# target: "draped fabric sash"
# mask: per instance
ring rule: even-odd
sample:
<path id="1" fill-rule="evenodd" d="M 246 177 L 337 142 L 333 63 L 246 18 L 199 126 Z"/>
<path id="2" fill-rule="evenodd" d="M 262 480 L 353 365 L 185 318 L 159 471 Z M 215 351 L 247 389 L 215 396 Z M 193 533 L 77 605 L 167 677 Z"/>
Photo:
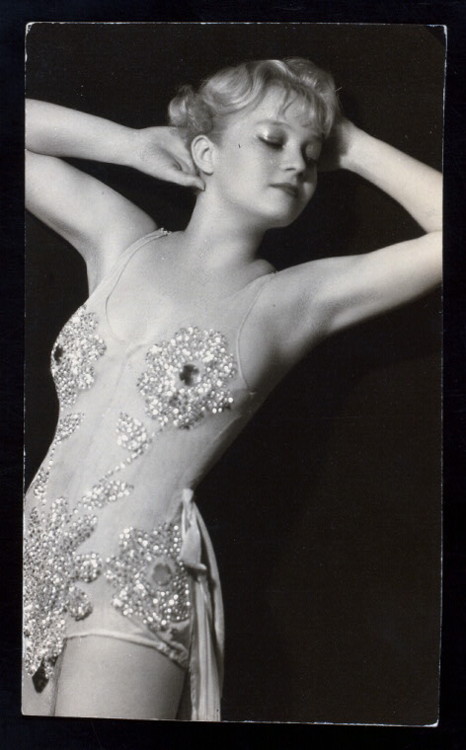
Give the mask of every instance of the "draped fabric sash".
<path id="1" fill-rule="evenodd" d="M 212 544 L 209 535 L 199 511 L 194 501 L 194 495 L 192 489 L 184 489 L 182 493 L 182 544 L 180 558 L 193 577 L 193 599 L 194 617 L 189 669 L 190 679 L 191 719 L 203 721 L 220 721 L 220 704 L 223 676 L 224 622 L 222 597 L 218 569 Z"/>

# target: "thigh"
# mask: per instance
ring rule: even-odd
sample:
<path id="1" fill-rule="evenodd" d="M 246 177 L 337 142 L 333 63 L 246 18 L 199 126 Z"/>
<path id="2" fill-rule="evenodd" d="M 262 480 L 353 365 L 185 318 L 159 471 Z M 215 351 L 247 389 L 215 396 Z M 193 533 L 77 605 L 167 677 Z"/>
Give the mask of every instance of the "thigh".
<path id="1" fill-rule="evenodd" d="M 74 716 L 140 719 L 175 719 L 186 675 L 183 669 L 160 652 L 151 647 L 109 637 L 89 635 L 84 637 L 69 639 L 64 650 L 57 688 L 55 711 L 55 716 Z"/>
<path id="2" fill-rule="evenodd" d="M 55 699 L 55 683 L 53 678 L 48 682 L 43 684 L 40 689 L 36 688 L 30 675 L 23 672 L 22 679 L 22 698 L 21 709 L 23 715 L 38 716 L 49 716 L 53 714 L 53 710 Z"/>

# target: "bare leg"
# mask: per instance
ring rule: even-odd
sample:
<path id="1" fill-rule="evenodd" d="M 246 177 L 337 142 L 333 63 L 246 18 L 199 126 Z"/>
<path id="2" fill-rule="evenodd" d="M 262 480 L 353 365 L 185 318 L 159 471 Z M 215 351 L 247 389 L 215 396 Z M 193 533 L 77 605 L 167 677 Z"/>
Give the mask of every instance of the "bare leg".
<path id="1" fill-rule="evenodd" d="M 50 716 L 54 705 L 55 687 L 53 678 L 38 691 L 34 686 L 33 680 L 29 674 L 23 673 L 22 696 L 22 711 L 23 715 L 40 716 Z"/>
<path id="2" fill-rule="evenodd" d="M 73 716 L 140 719 L 175 719 L 178 709 L 186 674 L 182 668 L 158 651 L 150 647 L 107 637 L 87 636 L 67 640 L 59 677 L 55 710 L 55 716 Z"/>

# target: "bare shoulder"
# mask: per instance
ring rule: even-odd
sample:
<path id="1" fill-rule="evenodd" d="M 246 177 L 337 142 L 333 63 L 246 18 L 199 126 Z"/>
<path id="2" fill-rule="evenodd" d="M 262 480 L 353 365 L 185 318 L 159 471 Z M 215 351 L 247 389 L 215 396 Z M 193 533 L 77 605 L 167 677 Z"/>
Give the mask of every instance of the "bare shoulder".
<path id="1" fill-rule="evenodd" d="M 301 264 L 276 274 L 267 286 L 257 311 L 262 325 L 267 327 L 278 356 L 292 364 L 325 337 L 410 302 L 432 290 L 441 281 L 442 253 L 441 232 L 430 232 L 422 236 L 363 254 L 326 258 Z"/>
<path id="2" fill-rule="evenodd" d="M 240 350 L 242 369 L 250 386 L 255 390 L 266 390 L 276 384 L 322 337 L 323 320 L 322 305 L 318 298 L 319 279 L 326 275 L 320 260 L 306 264 L 307 282 L 302 281 L 302 266 L 276 272 L 269 265 L 264 265 L 263 272 L 255 281 L 260 284 L 259 291 L 254 304 L 241 331 Z"/>
<path id="3" fill-rule="evenodd" d="M 141 236 L 155 229 L 157 225 L 148 214 L 107 185 L 58 158 L 26 151 L 26 208 L 63 238 L 78 251 L 86 263 L 90 276 L 97 278 L 101 272 L 105 273 L 127 247 Z"/>
<path id="4" fill-rule="evenodd" d="M 88 249 L 85 260 L 87 273 L 89 293 L 92 293 L 104 278 L 110 274 L 118 261 L 138 243 L 146 238 L 148 242 L 151 235 L 157 236 L 157 229 L 155 222 L 147 221 L 147 223 L 142 222 L 139 224 L 129 224 L 124 227 L 124 231 L 114 244 L 110 243 L 107 245 L 104 251 L 90 247 Z"/>
<path id="5" fill-rule="evenodd" d="M 338 259 L 329 258 L 309 262 L 271 274 L 258 301 L 255 315 L 258 326 L 267 330 L 267 338 L 277 357 L 282 358 L 285 364 L 292 364 L 323 338 L 326 334 L 326 325 L 328 302 L 326 291 L 330 285 L 330 279 L 337 273 Z"/>

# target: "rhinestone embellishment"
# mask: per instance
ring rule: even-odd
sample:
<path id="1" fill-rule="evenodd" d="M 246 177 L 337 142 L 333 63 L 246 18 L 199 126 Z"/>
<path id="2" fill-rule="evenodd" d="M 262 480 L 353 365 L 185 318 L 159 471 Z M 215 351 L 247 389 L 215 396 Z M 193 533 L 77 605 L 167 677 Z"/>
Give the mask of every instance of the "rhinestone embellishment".
<path id="1" fill-rule="evenodd" d="M 69 511 L 66 499 L 60 498 L 52 503 L 49 513 L 41 513 L 36 507 L 31 511 L 29 532 L 24 551 L 24 632 L 28 640 L 25 656 L 25 663 L 28 674 L 33 675 L 41 668 L 45 679 L 49 679 L 53 671 L 54 663 L 62 650 L 65 636 L 65 616 L 68 612 L 75 620 L 84 619 L 92 610 L 92 605 L 86 593 L 75 584 L 80 581 L 88 583 L 93 581 L 101 574 L 102 564 L 100 556 L 93 552 L 78 555 L 77 548 L 92 534 L 97 522 L 96 516 L 77 516 Z"/>
<path id="2" fill-rule="evenodd" d="M 103 478 L 92 487 L 92 489 L 85 493 L 81 500 L 81 504 L 85 507 L 90 509 L 95 508 L 102 508 L 109 503 L 113 503 L 120 499 L 129 495 L 134 488 L 132 485 L 117 479 Z"/>
<path id="3" fill-rule="evenodd" d="M 84 304 L 74 314 L 62 329 L 53 348 L 51 358 L 51 370 L 60 403 L 64 406 L 70 406 L 74 404 L 80 391 L 90 389 L 95 380 L 95 372 L 91 363 L 99 359 L 106 352 L 106 344 L 95 332 L 97 325 L 97 319 L 95 313 L 87 312 Z"/>
<path id="4" fill-rule="evenodd" d="M 189 576 L 184 565 L 179 559 L 182 541 L 179 524 L 165 522 L 150 533 L 134 528 L 125 529 L 120 536 L 120 550 L 118 554 L 108 559 L 105 564 L 105 575 L 107 579 L 116 590 L 112 600 L 113 606 L 125 616 L 139 620 L 153 632 L 170 630 L 171 624 L 186 620 L 190 615 L 191 605 Z"/>
<path id="5" fill-rule="evenodd" d="M 39 473 L 34 485 L 34 494 L 41 502 L 41 507 L 32 508 L 24 552 L 24 633 L 27 638 L 25 661 L 27 672 L 33 676 L 35 683 L 43 686 L 51 676 L 56 660 L 62 651 L 66 632 L 66 615 L 76 620 L 84 619 L 92 613 L 92 603 L 87 594 L 76 584 L 80 582 L 92 583 L 102 573 L 102 560 L 96 552 L 78 553 L 79 546 L 92 535 L 97 524 L 97 516 L 82 511 L 100 509 L 129 495 L 134 488 L 128 483 L 113 477 L 142 455 L 150 444 L 151 439 L 142 423 L 125 413 L 120 414 L 116 428 L 118 445 L 130 453 L 126 458 L 107 472 L 78 502 L 73 512 L 69 511 L 67 500 L 63 497 L 53 501 L 48 509 L 43 507 L 47 501 L 47 485 L 57 446 L 80 426 L 83 414 L 66 415 L 59 422 L 46 467 Z"/>
<path id="6" fill-rule="evenodd" d="M 151 439 L 143 423 L 124 412 L 121 412 L 117 424 L 117 441 L 119 445 L 129 451 L 133 459 L 144 453 L 151 443 Z"/>
<path id="7" fill-rule="evenodd" d="M 211 330 L 202 330 L 196 327 L 189 327 L 178 330 L 172 338 L 153 345 L 146 354 L 146 369 L 139 378 L 137 386 L 145 401 L 147 414 L 153 419 L 158 421 L 162 428 L 168 425 L 178 428 L 191 429 L 207 414 L 216 414 L 232 407 L 233 397 L 225 384 L 237 374 L 234 359 L 229 352 L 226 338 L 222 333 Z"/>

